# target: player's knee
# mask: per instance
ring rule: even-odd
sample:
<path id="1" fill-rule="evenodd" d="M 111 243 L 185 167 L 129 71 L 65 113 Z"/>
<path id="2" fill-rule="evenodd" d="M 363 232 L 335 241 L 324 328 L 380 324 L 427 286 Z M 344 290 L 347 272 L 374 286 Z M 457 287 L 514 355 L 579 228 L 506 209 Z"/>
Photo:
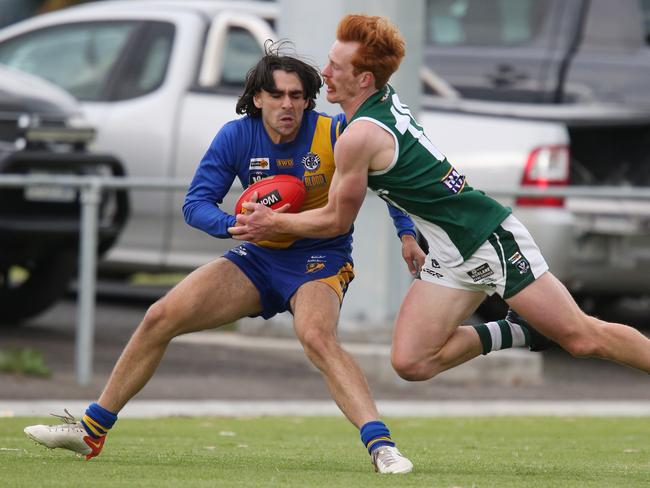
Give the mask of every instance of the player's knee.
<path id="1" fill-rule="evenodd" d="M 299 337 L 306 354 L 312 359 L 316 358 L 323 359 L 328 358 L 329 352 L 334 347 L 339 347 L 338 342 L 334 333 L 329 331 L 325 331 L 317 328 L 310 328 L 302 333 Z"/>
<path id="2" fill-rule="evenodd" d="M 411 356 L 393 353 L 391 356 L 391 364 L 396 373 L 403 379 L 410 381 L 423 381 L 432 378 L 436 373 L 429 361 L 424 361 L 415 359 Z"/>
<path id="3" fill-rule="evenodd" d="M 562 347 L 573 356 L 577 358 L 584 358 L 598 356 L 598 348 L 596 343 L 588 338 L 578 337 L 571 337 L 562 343 Z"/>
<path id="4" fill-rule="evenodd" d="M 168 308 L 163 300 L 159 300 L 149 307 L 138 329 L 139 333 L 144 333 L 148 335 L 153 335 L 167 338 L 170 340 L 176 335 L 170 315 L 168 312 Z"/>
<path id="5" fill-rule="evenodd" d="M 605 345 L 603 342 L 602 327 L 606 324 L 592 317 L 585 316 L 583 320 L 562 337 L 560 344 L 563 348 L 573 356 L 578 358 L 595 357 L 601 357 L 604 353 Z"/>

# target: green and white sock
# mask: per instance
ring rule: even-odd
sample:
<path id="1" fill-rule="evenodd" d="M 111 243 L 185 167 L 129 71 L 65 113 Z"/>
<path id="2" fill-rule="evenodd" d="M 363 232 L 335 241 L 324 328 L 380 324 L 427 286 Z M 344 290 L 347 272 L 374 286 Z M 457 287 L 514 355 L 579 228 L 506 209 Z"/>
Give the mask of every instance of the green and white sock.
<path id="1" fill-rule="evenodd" d="M 504 320 L 499 320 L 495 322 L 490 322 L 473 326 L 478 333 L 482 346 L 484 355 L 492 351 L 517 347 L 528 347 L 530 343 L 529 331 L 517 324 Z"/>

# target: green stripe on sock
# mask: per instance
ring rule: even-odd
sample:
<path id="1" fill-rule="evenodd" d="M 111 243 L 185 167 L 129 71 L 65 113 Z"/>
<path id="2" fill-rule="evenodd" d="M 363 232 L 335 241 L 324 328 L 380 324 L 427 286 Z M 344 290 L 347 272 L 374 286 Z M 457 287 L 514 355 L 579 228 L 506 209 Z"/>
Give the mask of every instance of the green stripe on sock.
<path id="1" fill-rule="evenodd" d="M 490 332 L 488 328 L 484 323 L 479 325 L 473 325 L 479 336 L 482 346 L 483 351 L 482 353 L 483 355 L 487 354 L 491 351 L 492 347 L 492 340 Z"/>
<path id="2" fill-rule="evenodd" d="M 501 349 L 506 349 L 512 347 L 512 335 L 509 323 L 505 320 L 500 320 L 496 322 L 499 326 L 501 333 Z"/>

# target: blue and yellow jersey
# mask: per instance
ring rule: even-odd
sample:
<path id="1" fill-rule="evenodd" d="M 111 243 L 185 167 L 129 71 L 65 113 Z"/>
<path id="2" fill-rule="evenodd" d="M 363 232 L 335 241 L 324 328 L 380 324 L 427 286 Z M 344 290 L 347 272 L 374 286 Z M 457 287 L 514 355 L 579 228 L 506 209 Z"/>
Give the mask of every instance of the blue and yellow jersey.
<path id="1" fill-rule="evenodd" d="M 261 118 L 244 117 L 227 123 L 217 134 L 200 163 L 187 194 L 183 208 L 184 217 L 188 223 L 216 237 L 230 237 L 226 228 L 235 224 L 235 218 L 218 207 L 229 190 L 236 176 L 244 188 L 261 179 L 275 174 L 287 174 L 295 176 L 304 181 L 307 191 L 302 211 L 326 206 L 329 188 L 335 168 L 333 153 L 334 144 L 345 122 L 344 114 L 332 117 L 313 111 L 305 111 L 297 138 L 287 143 L 274 144 L 265 129 Z M 323 245 L 351 247 L 351 231 L 343 235 L 329 239 L 307 239 L 289 238 L 280 242 L 259 243 L 267 247 L 286 248 L 300 248 L 319 247 Z"/>
<path id="2" fill-rule="evenodd" d="M 298 134 L 292 142 L 276 144 L 271 141 L 265 129 L 261 118 L 244 117 L 225 124 L 215 137 L 199 165 L 189 189 L 183 207 L 184 218 L 188 224 L 218 238 L 229 238 L 227 228 L 235 224 L 235 217 L 219 208 L 236 176 L 244 188 L 259 180 L 272 175 L 285 174 L 296 176 L 304 181 L 307 191 L 302 211 L 326 206 L 329 189 L 335 169 L 333 151 L 334 145 L 345 124 L 345 115 L 330 116 L 310 110 L 304 112 L 303 120 Z M 352 229 L 347 233 L 334 238 L 322 239 L 306 239 L 291 237 L 279 242 L 269 242 L 259 243 L 265 247 L 306 249 L 327 246 L 343 246 L 351 251 Z M 404 233 L 415 233 L 412 221 L 401 211 L 388 207 L 399 237 Z"/>

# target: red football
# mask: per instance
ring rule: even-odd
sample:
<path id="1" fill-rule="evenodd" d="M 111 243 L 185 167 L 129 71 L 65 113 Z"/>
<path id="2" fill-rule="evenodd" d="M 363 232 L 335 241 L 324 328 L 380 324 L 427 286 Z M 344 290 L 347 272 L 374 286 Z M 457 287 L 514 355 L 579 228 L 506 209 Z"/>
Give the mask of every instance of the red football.
<path id="1" fill-rule="evenodd" d="M 288 203 L 291 204 L 287 212 L 294 213 L 299 212 L 306 195 L 306 189 L 304 183 L 298 178 L 290 175 L 280 174 L 261 179 L 245 189 L 240 196 L 235 206 L 235 214 L 242 213 L 242 204 L 250 199 L 254 192 L 258 192 L 258 197 L 257 201 L 273 209 L 277 209 Z"/>

